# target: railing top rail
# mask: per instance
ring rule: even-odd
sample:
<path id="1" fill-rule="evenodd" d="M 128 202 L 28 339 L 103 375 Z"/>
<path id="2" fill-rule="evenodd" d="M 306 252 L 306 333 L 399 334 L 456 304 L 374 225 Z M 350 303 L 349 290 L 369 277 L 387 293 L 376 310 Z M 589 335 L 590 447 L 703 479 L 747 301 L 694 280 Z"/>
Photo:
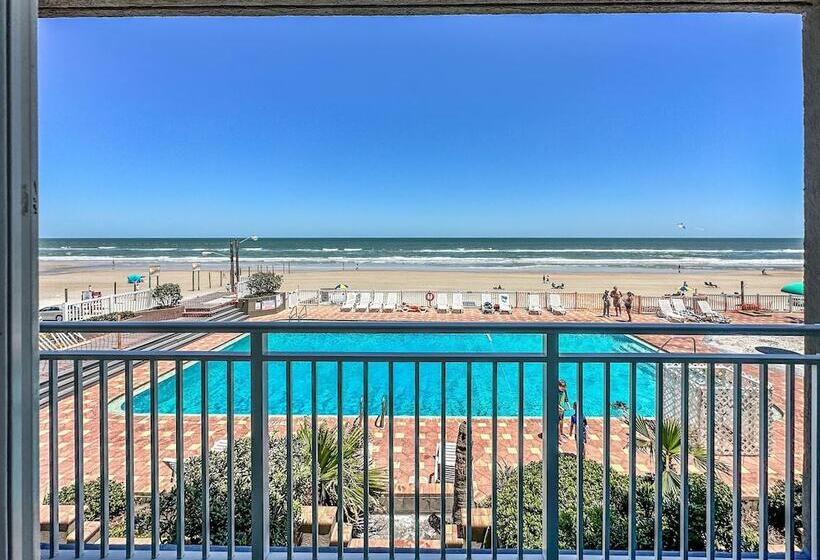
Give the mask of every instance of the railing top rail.
<path id="1" fill-rule="evenodd" d="M 273 362 L 313 362 L 431 362 L 456 363 L 475 362 L 542 363 L 551 358 L 539 353 L 419 353 L 375 352 L 371 353 L 319 352 L 268 352 L 263 354 L 264 361 Z M 820 354 L 809 355 L 789 354 L 705 354 L 683 353 L 649 353 L 559 353 L 557 360 L 564 362 L 607 363 L 683 363 L 704 364 L 708 363 L 725 364 L 743 363 L 764 364 L 820 364 Z M 44 360 L 114 360 L 205 361 L 217 362 L 250 360 L 250 353 L 238 353 L 175 351 L 66 350 L 62 351 L 42 351 L 39 356 Z"/>
<path id="2" fill-rule="evenodd" d="M 541 334 L 625 334 L 718 335 L 803 336 L 820 336 L 820 324 L 701 324 L 634 323 L 536 322 L 439 322 L 417 321 L 312 321 L 307 320 L 297 323 L 284 321 L 210 322 L 179 321 L 159 322 L 113 322 L 91 321 L 59 322 L 40 322 L 40 332 L 139 332 L 162 333 L 195 332 L 204 333 L 343 332 L 363 333 L 371 332 L 422 333 L 518 333 Z"/>

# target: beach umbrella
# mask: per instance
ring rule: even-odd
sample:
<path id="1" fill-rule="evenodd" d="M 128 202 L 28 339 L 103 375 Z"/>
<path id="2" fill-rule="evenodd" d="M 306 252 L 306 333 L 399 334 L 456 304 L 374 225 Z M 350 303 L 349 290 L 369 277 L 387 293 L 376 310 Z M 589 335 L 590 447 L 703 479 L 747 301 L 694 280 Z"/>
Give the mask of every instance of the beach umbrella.
<path id="1" fill-rule="evenodd" d="M 349 286 L 347 284 L 341 283 L 339 284 L 337 284 L 335 288 L 337 290 L 345 290 L 349 289 Z"/>
<path id="2" fill-rule="evenodd" d="M 781 292 L 794 295 L 804 295 L 804 282 L 793 282 L 782 287 Z"/>
<path id="3" fill-rule="evenodd" d="M 137 274 L 130 274 L 132 275 L 128 275 L 127 280 L 129 284 L 135 284 L 143 281 L 144 277 L 143 275 Z"/>

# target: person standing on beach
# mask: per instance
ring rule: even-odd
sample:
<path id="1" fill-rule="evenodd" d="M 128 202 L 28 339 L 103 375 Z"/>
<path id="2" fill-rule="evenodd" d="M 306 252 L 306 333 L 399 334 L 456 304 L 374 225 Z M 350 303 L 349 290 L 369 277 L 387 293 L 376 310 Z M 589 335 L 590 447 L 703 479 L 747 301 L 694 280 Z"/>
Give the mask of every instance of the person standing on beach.
<path id="1" fill-rule="evenodd" d="M 624 300 L 624 308 L 628 317 L 628 322 L 632 322 L 631 309 L 634 297 L 634 294 L 630 291 L 628 291 Z"/>
<path id="2" fill-rule="evenodd" d="M 602 299 L 603 301 L 603 314 L 602 316 L 606 317 L 610 317 L 610 294 L 608 290 L 604 290 Z"/>
<path id="3" fill-rule="evenodd" d="M 617 286 L 613 286 L 611 293 L 612 303 L 614 307 L 616 316 L 621 316 L 621 301 L 623 294 L 618 290 Z"/>

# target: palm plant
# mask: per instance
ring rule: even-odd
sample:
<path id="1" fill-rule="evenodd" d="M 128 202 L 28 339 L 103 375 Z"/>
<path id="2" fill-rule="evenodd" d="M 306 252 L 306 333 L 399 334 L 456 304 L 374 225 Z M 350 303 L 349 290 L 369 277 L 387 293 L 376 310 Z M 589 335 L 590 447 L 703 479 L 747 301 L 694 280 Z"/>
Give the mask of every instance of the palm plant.
<path id="1" fill-rule="evenodd" d="M 342 496 L 346 518 L 356 524 L 362 515 L 365 505 L 363 464 L 364 460 L 363 446 L 364 440 L 361 426 L 350 424 L 343 428 L 341 452 L 342 476 Z M 316 490 L 319 504 L 332 506 L 337 504 L 338 494 L 338 472 L 339 458 L 337 444 L 338 431 L 336 426 L 322 421 L 318 426 L 316 434 L 318 456 L 317 467 L 318 486 Z M 372 456 L 368 456 L 368 472 L 369 494 L 367 502 L 369 510 L 379 507 L 379 498 L 387 489 L 387 476 L 385 468 L 373 466 Z M 300 444 L 300 460 L 310 468 L 312 462 L 311 445 L 311 426 L 306 421 L 299 429 L 297 434 Z"/>
<path id="2" fill-rule="evenodd" d="M 660 450 L 662 467 L 661 482 L 664 491 L 679 492 L 681 485 L 680 472 L 682 446 L 682 428 L 679 420 L 675 418 L 664 418 L 661 425 L 660 438 Z M 640 416 L 636 416 L 635 423 L 636 446 L 638 450 L 654 455 L 656 438 L 656 421 Z M 697 443 L 690 442 L 688 452 L 696 466 L 705 472 L 708 466 L 706 449 Z M 715 467 L 722 472 L 728 473 L 729 469 L 726 465 L 720 462 L 716 462 Z M 629 414 L 622 416 L 624 422 L 629 426 Z"/>

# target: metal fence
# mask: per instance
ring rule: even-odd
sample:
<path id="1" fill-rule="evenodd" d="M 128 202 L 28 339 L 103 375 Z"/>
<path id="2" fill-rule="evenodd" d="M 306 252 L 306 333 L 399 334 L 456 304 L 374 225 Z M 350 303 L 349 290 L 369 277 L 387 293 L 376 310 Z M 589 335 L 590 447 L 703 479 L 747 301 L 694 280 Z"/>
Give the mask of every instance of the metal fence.
<path id="1" fill-rule="evenodd" d="M 140 290 L 85 300 L 80 302 L 67 303 L 63 304 L 64 313 L 63 320 L 68 321 L 81 321 L 121 312 L 136 312 L 148 310 L 153 307 L 153 298 L 151 290 Z"/>
<path id="2" fill-rule="evenodd" d="M 526 309 L 529 305 L 531 295 L 536 296 L 542 309 L 548 309 L 549 294 L 557 294 L 563 307 L 568 310 L 582 310 L 603 311 L 602 293 L 578 292 L 569 292 L 561 290 L 529 291 L 512 291 L 494 290 L 482 292 L 450 290 L 349 290 L 360 294 L 368 293 L 372 296 L 376 293 L 395 293 L 400 304 L 426 306 L 430 304 L 429 295 L 446 294 L 448 302 L 453 302 L 452 296 L 457 293 L 462 295 L 465 308 L 476 308 L 480 306 L 482 295 L 486 295 L 494 305 L 498 304 L 500 295 L 505 294 L 510 295 L 510 303 L 513 308 Z M 694 300 L 707 300 L 714 311 L 723 312 L 745 309 L 773 312 L 803 312 L 803 297 L 784 294 L 748 294 L 741 297 L 739 294 L 697 294 L 699 295 L 674 296 L 683 300 L 688 309 L 694 309 Z M 295 293 L 299 305 L 343 304 L 348 290 L 330 289 L 316 289 L 312 290 L 298 289 Z M 646 296 L 636 295 L 633 310 L 639 313 L 657 313 L 660 299 L 667 299 L 672 296 Z"/>
<path id="3" fill-rule="evenodd" d="M 66 543 L 59 508 L 52 502 L 44 528 L 43 552 L 55 557 L 62 550 L 79 557 L 98 547 L 101 558 L 114 548 L 125 549 L 125 557 L 159 557 L 162 547 L 172 546 L 180 558 L 191 546 L 205 559 L 212 551 L 211 525 L 216 516 L 210 498 L 212 453 L 195 452 L 201 459 L 192 464 L 186 424 L 199 422 L 198 449 L 210 448 L 210 419 L 222 402 L 226 431 L 227 498 L 217 517 L 230 525 L 225 542 L 212 545 L 229 558 L 248 551 L 254 558 L 328 554 L 343 558 L 402 552 L 418 557 L 425 550 L 419 520 L 426 502 L 436 505 L 440 523 L 432 544 L 437 557 L 469 557 L 480 552 L 521 558 L 534 553 L 550 560 L 559 558 L 559 534 L 572 527 L 577 558 L 584 556 L 587 523 L 600 528 L 600 555 L 610 556 L 613 526 L 625 521 L 628 537 L 623 548 L 633 558 L 639 546 L 638 487 L 645 474 L 638 474 L 638 394 L 645 392 L 646 367 L 654 378 L 654 418 L 667 418 L 665 391 L 670 378 L 656 373 L 662 368 L 678 368 L 680 457 L 691 456 L 693 415 L 705 416 L 705 527 L 701 530 L 707 559 L 716 554 L 717 372 L 726 367 L 732 371 L 731 462 L 734 474 L 742 472 L 745 369 L 759 371 L 757 410 L 759 490 L 757 529 L 760 559 L 768 556 L 768 490 L 770 418 L 769 372 L 785 367 L 785 558 L 809 552 L 807 541 L 795 546 L 795 434 L 795 366 L 802 366 L 813 381 L 814 411 L 818 400 L 817 355 L 773 354 L 564 353 L 558 338 L 568 335 L 684 335 L 819 336 L 820 325 L 710 325 L 357 322 L 297 323 L 43 323 L 43 331 L 205 333 L 243 335 L 248 339 L 247 351 L 116 351 L 70 350 L 41 352 L 54 384 L 47 406 L 48 491 L 53 497 L 66 481 L 61 479 L 61 412 L 68 409 L 74 444 L 70 460 L 75 480 L 97 478 L 84 450 L 97 444 L 99 460 L 99 542 L 86 544 L 86 496 L 83 484 L 73 486 L 73 543 Z M 333 335 L 352 333 L 477 335 L 481 338 L 514 334 L 536 336 L 541 346 L 524 352 L 294 352 L 278 347 L 266 336 L 285 333 Z M 585 437 L 576 438 L 574 495 L 559 495 L 558 377 L 575 376 L 578 426 L 585 426 L 585 391 L 593 390 L 585 373 L 595 366 L 601 369 L 599 392 L 603 450 L 600 513 L 592 520 L 585 505 Z M 110 382 L 106 371 L 115 364 L 125 364 L 122 382 L 115 385 L 122 394 L 123 433 L 119 435 L 125 449 L 123 544 L 112 544 L 110 467 Z M 613 370 L 626 367 L 628 437 L 627 442 L 628 516 L 613 520 L 612 486 Z M 234 527 L 237 504 L 236 431 L 240 413 L 250 415 L 250 497 L 250 540 L 238 543 Z M 175 496 L 172 513 L 160 512 L 160 420 L 173 418 Z M 340 460 L 326 465 L 327 453 L 345 454 L 343 428 L 321 442 L 324 468 L 319 474 L 320 422 L 342 427 L 360 425 L 362 442 L 358 466 Z M 690 555 L 690 506 L 690 464 L 684 459 L 677 466 L 679 506 L 677 551 Z M 137 544 L 135 465 L 150 467 L 148 544 Z M 412 538 L 397 538 L 397 498 L 406 482 L 395 469 L 398 459 L 412 460 L 413 468 L 400 474 L 411 478 Z M 357 496 L 370 496 L 376 444 L 382 445 L 386 484 L 376 506 L 367 505 L 353 522 L 348 507 Z M 731 550 L 738 559 L 744 546 L 742 476 L 734 476 L 731 488 L 732 519 L 719 522 L 733 524 Z M 438 444 L 435 494 L 422 493 L 420 442 L 431 437 Z M 503 473 L 501 456 L 513 447 L 512 473 L 524 473 L 527 446 L 539 449 L 539 488 L 533 489 L 522 475 Z M 89 363 L 99 369 L 97 412 L 88 415 L 82 374 Z M 72 363 L 77 381 L 70 399 L 60 400 L 56 388 L 58 363 Z M 186 518 L 186 468 L 193 464 L 201 517 Z M 657 426 L 649 433 L 655 474 L 667 469 L 662 427 Z M 150 407 L 136 418 L 135 403 L 141 396 L 135 392 L 135 370 L 146 366 Z M 273 425 L 284 432 L 283 462 L 271 464 L 271 405 L 280 403 Z M 297 421 L 306 423 L 309 451 L 304 465 L 294 456 Z M 704 376 L 705 408 L 689 406 L 694 368 Z M 286 497 L 280 510 L 271 511 L 271 476 L 284 477 Z M 447 485 L 453 436 L 447 420 L 459 422 L 454 472 L 463 484 Z M 179 405 L 160 411 L 161 383 L 174 394 L 174 403 L 200 403 L 192 412 Z M 655 558 L 664 551 L 664 516 L 653 515 Z M 175 522 L 176 543 L 161 543 L 160 516 Z M 654 511 L 661 512 L 667 490 L 658 475 L 653 482 Z M 296 468 L 311 471 L 305 495 L 293 493 Z M 559 518 L 559 501 L 574 500 L 574 519 Z M 353 387 L 359 412 L 350 413 L 350 366 L 358 373 Z M 409 411 L 406 420 L 413 430 L 397 432 L 398 408 Z M 386 535 L 377 539 L 372 530 L 378 508 Z M 809 461 L 812 487 L 819 483 L 816 453 Z M 171 377 L 160 379 L 159 364 L 173 362 Z M 816 416 L 810 429 L 815 450 L 820 436 Z M 149 435 L 148 442 L 135 440 L 136 422 Z M 817 515 L 803 518 L 803 525 L 818 531 Z M 435 434 L 421 433 L 422 420 L 436 424 Z M 536 491 L 538 515 L 524 508 Z M 501 485 L 516 498 L 502 507 Z M 85 434 L 97 422 L 98 442 L 89 441 Z M 447 405 L 454 397 L 465 405 L 461 413 Z M 813 511 L 820 511 L 817 492 L 810 497 Z M 351 496 L 346 481 L 352 476 L 357 488 Z M 478 453 L 489 453 L 489 461 L 477 462 Z M 211 369 L 212 364 L 224 364 L 221 375 Z M 479 525 L 484 529 L 483 538 L 473 538 Z M 502 420 L 515 434 L 500 430 Z M 482 480 L 487 494 L 477 496 Z M 185 384 L 200 385 L 192 394 Z"/>

